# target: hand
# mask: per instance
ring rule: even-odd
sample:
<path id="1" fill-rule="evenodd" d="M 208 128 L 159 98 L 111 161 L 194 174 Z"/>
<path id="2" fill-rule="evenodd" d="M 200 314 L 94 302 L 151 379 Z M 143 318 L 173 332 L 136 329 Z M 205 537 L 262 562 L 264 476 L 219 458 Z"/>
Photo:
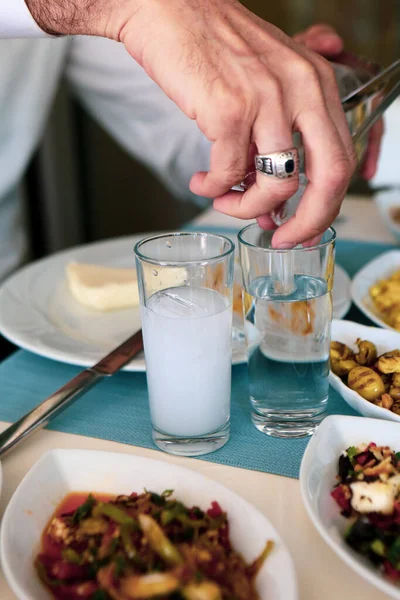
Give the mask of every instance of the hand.
<path id="1" fill-rule="evenodd" d="M 333 59 L 343 51 L 344 43 L 342 39 L 334 29 L 328 25 L 322 24 L 317 24 L 294 36 L 295 40 L 303 44 L 309 49 L 320 54 L 326 58 Z M 364 179 L 369 180 L 373 178 L 376 173 L 384 129 L 384 122 L 382 118 L 371 130 L 366 155 L 360 170 L 360 174 Z"/>
<path id="2" fill-rule="evenodd" d="M 273 243 L 279 247 L 290 247 L 321 234 L 337 215 L 355 166 L 355 152 L 340 101 L 333 70 L 326 60 L 289 38 L 284 33 L 255 15 L 235 0 L 93 0 L 89 3 L 85 0 L 27 0 L 29 7 L 35 6 L 38 23 L 45 28 L 49 20 L 48 15 L 55 6 L 57 14 L 46 27 L 57 33 L 89 33 L 101 35 L 122 41 L 128 51 L 165 92 L 190 118 L 195 119 L 200 129 L 213 143 L 210 172 L 196 174 L 191 181 L 191 190 L 196 194 L 215 198 L 214 205 L 217 210 L 244 219 L 255 218 L 270 212 L 297 191 L 297 178 L 279 180 L 257 173 L 256 183 L 244 193 L 230 191 L 246 174 L 249 149 L 253 141 L 260 154 L 292 148 L 292 131 L 301 131 L 304 143 L 309 184 L 296 215 L 275 232 Z M 59 13 L 72 6 L 72 14 L 63 19 Z"/>

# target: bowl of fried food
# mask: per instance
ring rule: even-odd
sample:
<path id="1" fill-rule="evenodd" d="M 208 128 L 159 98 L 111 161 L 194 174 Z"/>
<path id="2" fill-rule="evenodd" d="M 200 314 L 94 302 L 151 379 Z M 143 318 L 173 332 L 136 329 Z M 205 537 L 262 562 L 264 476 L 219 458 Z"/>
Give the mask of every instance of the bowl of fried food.
<path id="1" fill-rule="evenodd" d="M 334 321 L 332 327 L 332 338 L 330 350 L 330 382 L 332 386 L 354 410 L 367 417 L 396 421 L 400 422 L 400 334 L 374 327 L 368 327 L 348 321 Z"/>
<path id="2" fill-rule="evenodd" d="M 352 281 L 351 288 L 352 299 L 356 306 L 372 321 L 379 326 L 388 329 L 400 331 L 400 250 L 391 250 L 381 254 L 367 264 L 357 272 Z"/>

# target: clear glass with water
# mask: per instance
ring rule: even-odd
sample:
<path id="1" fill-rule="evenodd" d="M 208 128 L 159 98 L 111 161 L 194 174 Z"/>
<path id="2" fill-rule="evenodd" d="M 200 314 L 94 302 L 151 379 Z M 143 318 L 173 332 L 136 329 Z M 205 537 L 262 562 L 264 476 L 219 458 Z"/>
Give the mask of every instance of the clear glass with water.
<path id="1" fill-rule="evenodd" d="M 291 250 L 276 250 L 271 247 L 272 232 L 266 232 L 260 229 L 257 224 L 252 224 L 239 232 L 239 244 L 244 290 L 245 329 L 248 353 L 249 391 L 254 425 L 260 430 L 270 435 L 281 437 L 299 437 L 310 435 L 323 418 L 327 406 L 329 382 L 329 354 L 332 307 L 331 291 L 333 286 L 335 233 L 332 228 L 326 231 L 319 244 L 310 248 L 297 247 Z"/>
<path id="2" fill-rule="evenodd" d="M 158 447 L 170 453 L 188 456 L 205 454 L 223 446 L 229 438 L 232 349 L 232 304 L 234 244 L 224 236 L 196 233 L 179 233 L 156 236 L 139 242 L 135 248 L 141 304 L 141 313 L 153 439 Z"/>

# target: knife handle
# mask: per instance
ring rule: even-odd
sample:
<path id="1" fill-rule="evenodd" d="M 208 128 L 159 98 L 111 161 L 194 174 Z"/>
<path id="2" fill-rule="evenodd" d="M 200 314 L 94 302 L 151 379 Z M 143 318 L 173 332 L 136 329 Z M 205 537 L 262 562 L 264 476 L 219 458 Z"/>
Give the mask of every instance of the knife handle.
<path id="1" fill-rule="evenodd" d="M 4 430 L 0 435 L 0 456 L 2 456 L 22 439 L 26 438 L 38 429 L 45 427 L 51 419 L 60 413 L 102 379 L 104 375 L 91 369 L 86 369 L 80 373 L 24 416 Z"/>

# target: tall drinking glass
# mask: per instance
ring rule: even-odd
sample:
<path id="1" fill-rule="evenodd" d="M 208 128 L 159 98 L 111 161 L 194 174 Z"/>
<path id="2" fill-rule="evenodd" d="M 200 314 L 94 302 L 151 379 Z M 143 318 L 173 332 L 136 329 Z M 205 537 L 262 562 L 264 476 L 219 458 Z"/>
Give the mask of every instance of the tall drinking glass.
<path id="1" fill-rule="evenodd" d="M 243 228 L 238 236 L 244 291 L 245 330 L 248 350 L 248 366 L 252 420 L 257 429 L 270 435 L 288 438 L 310 435 L 323 418 L 327 406 L 329 382 L 329 353 L 332 312 L 332 292 L 334 268 L 335 231 L 331 228 L 325 232 L 319 244 L 309 248 L 301 246 L 288 250 L 273 249 L 271 243 L 273 232 L 261 230 L 256 223 Z"/>
<path id="2" fill-rule="evenodd" d="M 224 236 L 202 233 L 170 233 L 144 239 L 135 246 L 149 399 L 154 441 L 159 448 L 173 454 L 191 456 L 209 453 L 223 446 L 229 440 L 232 348 L 232 301 L 234 254 L 234 243 Z"/>

